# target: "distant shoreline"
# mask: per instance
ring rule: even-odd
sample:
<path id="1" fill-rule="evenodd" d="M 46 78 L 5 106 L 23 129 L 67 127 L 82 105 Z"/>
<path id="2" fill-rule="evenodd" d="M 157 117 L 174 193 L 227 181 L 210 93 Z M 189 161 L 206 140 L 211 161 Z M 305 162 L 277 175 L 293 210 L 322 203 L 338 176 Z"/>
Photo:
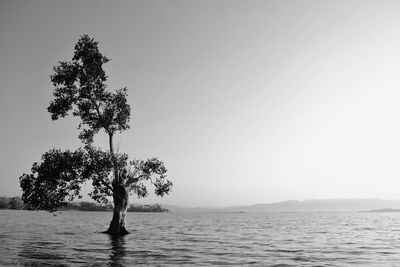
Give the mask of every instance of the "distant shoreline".
<path id="1" fill-rule="evenodd" d="M 142 205 L 134 204 L 129 206 L 128 211 L 133 212 L 175 212 L 206 213 L 210 212 L 227 213 L 241 213 L 264 212 L 400 212 L 400 199 L 389 199 L 365 198 L 363 199 L 313 199 L 300 201 L 292 200 L 277 202 L 262 204 L 220 207 L 201 206 L 195 207 L 184 207 L 165 204 L 161 207 L 159 204 L 151 205 Z M 90 202 L 68 202 L 60 210 L 102 211 L 112 211 L 114 206 Z M 0 197 L 0 209 L 30 209 L 23 202 L 20 197 Z"/>
<path id="2" fill-rule="evenodd" d="M 364 211 L 361 212 L 378 212 L 376 213 L 383 212 L 381 213 L 386 212 L 400 212 L 400 209 L 382 208 L 384 209 L 375 209 Z"/>
<path id="3" fill-rule="evenodd" d="M 98 211 L 113 212 L 113 205 L 102 205 L 97 203 L 91 202 L 81 202 L 75 203 L 69 202 L 59 209 L 59 211 L 75 210 L 82 211 Z M 30 208 L 24 203 L 20 197 L 0 197 L 0 209 L 15 210 L 30 210 Z M 158 204 L 150 205 L 143 205 L 131 204 L 126 211 L 131 212 L 168 212 L 169 210 L 165 208 L 161 207 L 162 206 Z"/>

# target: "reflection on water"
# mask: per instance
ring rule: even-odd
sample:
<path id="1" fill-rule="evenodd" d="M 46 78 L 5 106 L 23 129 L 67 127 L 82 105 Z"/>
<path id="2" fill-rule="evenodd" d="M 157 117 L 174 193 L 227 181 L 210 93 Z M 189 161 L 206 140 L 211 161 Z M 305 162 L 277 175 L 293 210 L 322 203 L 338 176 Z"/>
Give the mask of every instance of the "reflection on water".
<path id="1" fill-rule="evenodd" d="M 227 213 L 197 213 L 128 214 L 128 224 L 136 229 L 128 235 L 117 239 L 99 232 L 107 226 L 111 217 L 107 212 L 65 212 L 55 217 L 47 213 L 20 211 L 10 211 L 0 210 L 0 266 L 178 266 L 219 266 L 223 265 L 234 266 L 373 266 L 399 266 L 400 258 L 400 213 L 258 213 L 231 214 Z"/>
<path id="2" fill-rule="evenodd" d="M 118 237 L 114 236 L 109 236 L 110 241 L 111 245 L 110 252 L 110 259 L 109 266 L 114 266 L 118 267 L 121 266 L 125 266 L 124 261 L 124 259 L 126 255 L 126 245 L 125 236 Z"/>

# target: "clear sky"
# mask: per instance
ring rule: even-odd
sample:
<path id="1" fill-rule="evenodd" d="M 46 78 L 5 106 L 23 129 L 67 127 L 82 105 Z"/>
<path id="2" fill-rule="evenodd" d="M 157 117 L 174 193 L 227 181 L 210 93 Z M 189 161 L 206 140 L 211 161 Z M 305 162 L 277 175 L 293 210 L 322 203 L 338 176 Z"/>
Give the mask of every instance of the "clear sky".
<path id="1" fill-rule="evenodd" d="M 0 195 L 12 196 L 21 194 L 18 177 L 40 159 L 42 153 L 52 148 L 75 149 L 81 146 L 78 137 L 77 120 L 69 118 L 53 122 L 46 109 L 52 98 L 52 88 L 49 77 L 58 61 L 72 59 L 74 45 L 82 34 L 88 34 L 98 41 L 102 52 L 112 59 L 106 66 L 109 88 L 129 87 L 129 99 L 133 112 L 131 129 L 117 138 L 119 150 L 137 158 L 158 157 L 165 162 L 174 185 L 171 195 L 162 199 L 150 197 L 146 202 L 187 206 L 221 206 L 262 203 L 292 199 L 365 197 L 400 198 L 400 1 L 237 1 L 233 0 L 163 1 L 67 1 L 41 0 L 33 1 L 1 0 L 0 8 Z M 106 147 L 106 135 L 97 138 L 97 144 Z"/>

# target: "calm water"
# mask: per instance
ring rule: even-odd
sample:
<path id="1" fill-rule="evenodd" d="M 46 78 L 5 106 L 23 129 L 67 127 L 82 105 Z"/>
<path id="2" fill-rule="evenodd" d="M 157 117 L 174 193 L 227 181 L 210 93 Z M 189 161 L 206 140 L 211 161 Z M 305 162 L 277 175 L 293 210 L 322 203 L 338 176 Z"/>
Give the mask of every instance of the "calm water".
<path id="1" fill-rule="evenodd" d="M 246 213 L 242 214 L 228 213 L 129 213 L 127 224 L 132 233 L 124 238 L 112 239 L 99 231 L 106 230 L 112 213 L 68 211 L 55 216 L 42 212 L 0 210 L 0 266 L 131 266 L 135 265 L 158 266 L 178 265 L 211 266 L 231 265 L 244 266 L 250 265 L 259 266 L 400 266 L 400 213 Z"/>

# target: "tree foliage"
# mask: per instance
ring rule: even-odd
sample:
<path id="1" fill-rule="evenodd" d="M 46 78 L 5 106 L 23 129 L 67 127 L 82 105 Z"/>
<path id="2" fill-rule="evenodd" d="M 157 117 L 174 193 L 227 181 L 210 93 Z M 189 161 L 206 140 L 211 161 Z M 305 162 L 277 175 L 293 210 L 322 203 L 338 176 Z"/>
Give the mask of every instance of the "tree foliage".
<path id="1" fill-rule="evenodd" d="M 83 174 L 83 168 L 84 152 L 80 149 L 74 152 L 68 151 L 69 150 L 62 152 L 61 150 L 53 149 L 43 154 L 41 163 L 34 163 L 29 174 L 23 174 L 20 179 L 20 184 L 23 190 L 22 200 L 28 204 L 30 209 L 40 209 L 54 211 L 63 205 L 67 199 L 71 201 L 74 199 L 74 196 L 79 196 L 81 185 L 84 180 Z"/>
<path id="2" fill-rule="evenodd" d="M 58 65 L 53 68 L 54 72 L 51 76 L 51 80 L 55 88 L 54 94 L 54 99 L 49 105 L 48 110 L 51 114 L 51 119 L 56 120 L 61 117 L 65 117 L 71 110 L 73 116 L 78 116 L 81 120 L 79 127 L 81 130 L 79 136 L 85 144 L 90 145 L 93 141 L 93 136 L 103 128 L 107 133 L 112 134 L 117 131 L 120 132 L 129 129 L 130 111 L 130 107 L 126 100 L 127 94 L 127 88 L 118 89 L 114 92 L 108 91 L 106 85 L 107 77 L 102 66 L 110 60 L 104 56 L 99 52 L 98 43 L 87 35 L 83 35 L 75 46 L 75 51 L 72 61 L 61 61 Z"/>
<path id="3" fill-rule="evenodd" d="M 83 35 L 76 44 L 74 55 L 71 61 L 62 61 L 53 68 L 54 73 L 50 77 L 54 87 L 53 99 L 47 109 L 51 115 L 52 121 L 70 115 L 80 118 L 79 131 L 79 137 L 85 146 L 75 151 L 54 149 L 43 154 L 41 162 L 34 163 L 29 174 L 23 174 L 20 178 L 20 184 L 23 190 L 22 198 L 30 209 L 36 209 L 54 211 L 76 198 L 81 198 L 81 186 L 90 180 L 93 188 L 89 195 L 95 200 L 104 203 L 108 203 L 109 199 L 117 193 L 117 188 L 122 186 L 127 189 L 129 193 L 144 197 L 148 195 L 147 187 L 150 183 L 154 185 L 156 195 L 163 196 L 171 191 L 172 183 L 165 178 L 167 170 L 162 162 L 156 158 L 129 161 L 128 155 L 114 152 L 112 140 L 115 133 L 129 129 L 131 110 L 127 100 L 127 87 L 113 91 L 108 90 L 106 85 L 107 77 L 102 66 L 110 60 L 99 52 L 98 43 L 87 35 Z M 93 138 L 102 129 L 109 137 L 110 147 L 108 151 L 93 146 Z"/>

